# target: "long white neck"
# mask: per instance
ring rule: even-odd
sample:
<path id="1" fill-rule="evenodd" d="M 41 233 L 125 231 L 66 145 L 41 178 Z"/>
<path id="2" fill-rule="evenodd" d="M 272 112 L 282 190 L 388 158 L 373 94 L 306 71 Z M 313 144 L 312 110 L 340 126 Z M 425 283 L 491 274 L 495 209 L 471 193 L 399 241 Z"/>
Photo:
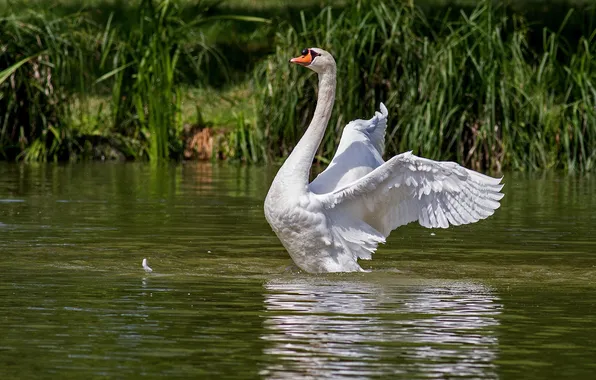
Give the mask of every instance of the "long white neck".
<path id="1" fill-rule="evenodd" d="M 290 185 L 299 191 L 306 191 L 309 180 L 310 169 L 317 150 L 322 140 L 329 120 L 331 115 L 335 98 L 336 82 L 336 67 L 334 65 L 327 68 L 323 73 L 319 74 L 319 85 L 317 103 L 313 118 L 305 133 L 281 168 L 278 174 L 284 177 L 284 186 Z"/>

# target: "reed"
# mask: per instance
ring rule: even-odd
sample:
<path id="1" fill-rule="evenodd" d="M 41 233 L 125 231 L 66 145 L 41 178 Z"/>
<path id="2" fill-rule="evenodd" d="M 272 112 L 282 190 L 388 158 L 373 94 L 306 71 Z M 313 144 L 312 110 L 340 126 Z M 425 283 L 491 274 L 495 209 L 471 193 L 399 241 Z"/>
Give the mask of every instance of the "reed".
<path id="1" fill-rule="evenodd" d="M 106 157 L 159 160 L 182 157 L 183 98 L 191 87 L 216 96 L 251 77 L 252 87 L 246 102 L 237 102 L 224 111 L 238 120 L 225 134 L 217 133 L 221 157 L 246 162 L 277 161 L 288 155 L 305 130 L 315 108 L 317 81 L 313 73 L 286 63 L 304 47 L 319 46 L 329 50 L 338 60 L 338 86 L 336 106 L 326 135 L 315 158 L 326 164 L 334 152 L 345 124 L 355 118 L 369 118 L 382 100 L 390 111 L 386 154 L 390 155 L 407 150 L 435 159 L 455 160 L 475 169 L 516 169 L 559 168 L 585 171 L 593 169 L 596 156 L 596 80 L 594 12 L 571 12 L 561 21 L 551 16 L 547 26 L 539 26 L 518 2 L 513 9 L 484 0 L 474 8 L 446 8 L 426 0 L 417 1 L 361 0 L 350 2 L 339 0 L 321 11 L 313 0 L 301 0 L 296 5 L 274 0 L 254 6 L 253 12 L 268 17 L 283 13 L 286 21 L 276 18 L 275 28 L 260 28 L 266 19 L 235 15 L 251 13 L 244 0 L 233 0 L 231 8 L 217 10 L 211 2 L 140 0 L 129 3 L 98 0 L 82 5 L 75 0 L 61 0 L 51 12 L 41 11 L 45 2 L 29 2 L 31 11 L 17 1 L 2 9 L 0 20 L 0 156 L 7 159 L 52 160 Z M 204 112 L 208 104 L 196 104 L 201 113 L 213 115 L 217 112 Z"/>
<path id="2" fill-rule="evenodd" d="M 147 157 L 154 162 L 169 158 L 172 151 L 181 151 L 181 146 L 176 149 L 170 149 L 172 145 L 177 144 L 181 126 L 177 117 L 180 107 L 180 92 L 176 85 L 177 64 L 181 53 L 184 39 L 184 25 L 180 18 L 179 9 L 175 3 L 170 1 L 155 2 L 151 0 L 141 0 L 137 14 L 138 28 L 117 28 L 112 26 L 112 14 L 108 20 L 103 34 L 101 67 L 108 71 L 97 80 L 98 84 L 109 79 L 112 93 L 111 109 L 113 128 L 132 139 L 149 142 L 139 151 L 133 153 L 135 158 Z"/>
<path id="3" fill-rule="evenodd" d="M 69 157 L 72 152 L 79 150 L 73 131 L 69 127 L 69 122 L 72 111 L 69 104 L 73 96 L 73 78 L 83 72 L 79 68 L 82 62 L 84 41 L 81 33 L 73 33 L 73 30 L 84 31 L 87 27 L 85 20 L 79 14 L 68 17 L 51 17 L 42 13 L 28 12 L 20 16 L 10 15 L 0 19 L 0 88 L 0 156 L 6 159 L 13 159 L 19 157 L 29 160 L 64 159 Z"/>
<path id="4" fill-rule="evenodd" d="M 119 157 L 157 161 L 181 157 L 183 152 L 181 103 L 183 89 L 191 86 L 205 86 L 214 77 L 227 78 L 227 61 L 205 34 L 211 24 L 246 22 L 260 24 L 268 21 L 261 18 L 229 14 L 211 15 L 212 1 L 196 3 L 168 0 L 141 0 L 133 3 L 100 3 L 62 17 L 65 10 L 59 6 L 52 12 L 24 12 L 21 4 L 2 9 L 0 36 L 0 154 L 9 159 L 43 160 L 50 159 L 60 160 L 87 157 Z M 104 22 L 98 22 L 97 17 L 101 9 L 92 6 L 112 8 Z M 94 110 L 89 105 L 89 98 L 102 99 Z M 120 15 L 116 11 L 122 11 L 127 17 Z M 107 102 L 104 94 L 111 94 Z"/>
<path id="5" fill-rule="evenodd" d="M 114 129 L 134 140 L 148 141 L 147 149 L 135 154 L 135 158 L 147 157 L 152 161 L 181 157 L 183 149 L 181 107 L 183 85 L 192 77 L 197 85 L 205 85 L 211 76 L 226 76 L 227 64 L 224 57 L 206 41 L 202 27 L 216 20 L 255 22 L 262 23 L 267 21 L 260 18 L 234 15 L 208 16 L 208 3 L 201 9 L 194 9 L 192 17 L 187 16 L 178 2 L 167 0 L 141 0 L 137 13 L 138 28 L 130 28 L 126 25 L 112 26 L 112 17 L 108 19 L 102 41 L 102 67 L 107 72 L 99 78 L 97 82 L 110 81 L 112 96 L 111 108 Z M 181 62 L 185 70 L 179 69 Z"/>
<path id="6" fill-rule="evenodd" d="M 489 1 L 482 1 L 472 12 L 462 12 L 457 18 L 446 14 L 429 21 L 423 13 L 409 2 L 357 1 L 337 15 L 329 7 L 311 19 L 303 18 L 299 27 L 288 25 L 276 34 L 276 50 L 256 73 L 254 83 L 258 96 L 257 123 L 270 159 L 288 154 L 306 127 L 314 110 L 316 81 L 314 75 L 287 64 L 287 59 L 305 47 L 318 46 L 326 48 L 337 58 L 339 77 L 336 102 L 331 122 L 318 154 L 322 163 L 330 159 L 339 140 L 343 126 L 351 119 L 369 117 L 382 100 L 388 106 L 390 115 L 387 142 L 388 156 L 407 150 L 435 159 L 455 160 L 475 169 L 501 169 L 562 168 L 573 170 L 590 170 L 594 165 L 596 122 L 594 118 L 594 85 L 596 73 L 592 57 L 596 52 L 595 31 L 582 37 L 578 44 L 571 43 L 561 36 L 560 30 L 542 29 L 542 49 L 531 48 L 528 39 L 530 29 L 525 18 Z"/>

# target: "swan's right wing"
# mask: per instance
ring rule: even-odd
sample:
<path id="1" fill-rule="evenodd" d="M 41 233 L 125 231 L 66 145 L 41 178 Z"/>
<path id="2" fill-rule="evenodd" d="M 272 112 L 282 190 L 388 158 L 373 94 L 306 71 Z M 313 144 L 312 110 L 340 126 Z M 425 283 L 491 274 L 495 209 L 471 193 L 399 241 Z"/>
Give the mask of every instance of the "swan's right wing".
<path id="1" fill-rule="evenodd" d="M 381 157 L 384 155 L 386 128 L 387 126 L 388 111 L 386 107 L 383 103 L 380 103 L 380 111 L 375 112 L 375 115 L 372 119 L 364 121 L 360 126 L 361 130 L 368 136 L 371 142 L 378 152 Z"/>
<path id="2" fill-rule="evenodd" d="M 357 119 L 350 122 L 345 126 L 335 155 L 332 160 L 332 162 L 337 161 L 341 155 L 350 145 L 353 141 L 365 141 L 370 143 L 378 153 L 378 155 L 382 157 L 384 153 L 386 128 L 387 127 L 388 111 L 386 107 L 383 103 L 380 103 L 380 111 L 376 111 L 374 116 L 370 119 L 366 120 Z"/>
<path id="3" fill-rule="evenodd" d="M 418 157 L 408 152 L 394 157 L 365 176 L 341 188 L 329 193 L 316 195 L 321 203 L 328 209 L 349 207 L 355 203 L 359 203 L 368 209 L 373 219 L 366 221 L 385 236 L 398 226 L 417 221 L 424 227 L 433 228 L 472 223 L 488 217 L 500 206 L 499 200 L 503 197 L 501 179 L 493 178 L 465 168 L 453 162 L 439 162 Z"/>
<path id="4" fill-rule="evenodd" d="M 347 124 L 344 129 L 335 155 L 326 170 L 319 174 L 310 185 L 310 190 L 316 193 L 327 193 L 342 187 L 366 175 L 383 163 L 382 157 L 384 149 L 385 134 L 388 113 L 385 105 L 381 103 L 380 108 L 381 112 L 376 112 L 374 117 L 368 120 L 354 120 Z"/>

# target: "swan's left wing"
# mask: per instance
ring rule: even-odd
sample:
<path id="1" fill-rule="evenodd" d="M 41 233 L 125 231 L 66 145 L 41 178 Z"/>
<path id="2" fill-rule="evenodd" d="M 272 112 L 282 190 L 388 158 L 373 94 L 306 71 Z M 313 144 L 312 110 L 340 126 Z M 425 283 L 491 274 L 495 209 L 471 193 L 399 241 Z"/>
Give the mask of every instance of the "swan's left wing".
<path id="1" fill-rule="evenodd" d="M 453 162 L 439 162 L 418 157 L 408 152 L 394 157 L 365 176 L 341 188 L 325 194 L 317 194 L 319 201 L 330 211 L 335 208 L 349 207 L 355 203 L 366 206 L 370 216 L 366 221 L 385 236 L 398 226 L 417 221 L 424 227 L 433 228 L 472 223 L 488 217 L 500 206 L 499 200 L 503 197 L 501 179 L 493 178 L 465 168 Z"/>

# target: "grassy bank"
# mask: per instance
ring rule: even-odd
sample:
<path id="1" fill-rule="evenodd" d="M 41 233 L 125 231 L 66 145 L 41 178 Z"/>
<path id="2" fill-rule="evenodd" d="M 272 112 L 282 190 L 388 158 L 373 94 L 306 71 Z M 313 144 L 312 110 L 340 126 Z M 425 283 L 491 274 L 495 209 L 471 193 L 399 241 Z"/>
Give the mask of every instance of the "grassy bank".
<path id="1" fill-rule="evenodd" d="M 510 15 L 510 10 L 485 2 L 469 13 L 462 13 L 456 17 L 444 17 L 442 23 L 429 19 L 419 9 L 402 4 L 379 1 L 351 8 L 336 15 L 329 9 L 295 28 L 289 27 L 276 37 L 277 50 L 254 80 L 260 89 L 257 131 L 266 131 L 262 140 L 270 143 L 267 150 L 274 156 L 287 154 L 308 122 L 315 105 L 312 98 L 315 83 L 304 71 L 284 64 L 285 57 L 292 55 L 296 47 L 311 44 L 329 47 L 339 64 L 338 94 L 332 122 L 319 153 L 320 157 L 329 158 L 339 139 L 342 126 L 351 119 L 371 115 L 381 100 L 387 104 L 391 118 L 388 130 L 388 153 L 392 154 L 411 149 L 424 156 L 436 159 L 453 159 L 474 168 L 517 169 L 562 167 L 568 169 L 591 170 L 596 156 L 596 65 L 591 57 L 596 53 L 595 31 L 569 42 L 561 34 L 564 24 L 557 30 L 543 29 L 540 49 L 531 48 L 537 43 L 529 41 L 530 27 L 521 15 Z"/>
<path id="2" fill-rule="evenodd" d="M 235 0 L 222 3 L 175 1 L 92 1 L 83 5 L 73 0 L 62 0 L 47 8 L 34 1 L 5 4 L 2 8 L 0 67 L 0 154 L 6 159 L 55 160 L 106 158 L 163 160 L 182 158 L 191 141 L 203 141 L 209 156 L 251 162 L 271 162 L 286 156 L 301 136 L 314 109 L 316 80 L 310 72 L 287 64 L 304 46 L 320 46 L 335 54 L 339 68 L 338 95 L 330 127 L 317 157 L 323 163 L 332 156 L 343 126 L 351 119 L 369 117 L 381 100 L 387 104 L 390 114 L 387 143 L 388 155 L 407 150 L 432 158 L 457 160 L 472 168 L 513 169 L 564 168 L 570 170 L 592 170 L 596 156 L 596 66 L 593 62 L 596 17 L 581 1 L 540 3 L 528 1 L 507 8 L 485 0 L 477 6 L 468 1 L 453 2 L 434 0 L 412 3 L 375 0 L 350 2 L 336 1 L 324 9 L 317 0 L 297 2 Z"/>

